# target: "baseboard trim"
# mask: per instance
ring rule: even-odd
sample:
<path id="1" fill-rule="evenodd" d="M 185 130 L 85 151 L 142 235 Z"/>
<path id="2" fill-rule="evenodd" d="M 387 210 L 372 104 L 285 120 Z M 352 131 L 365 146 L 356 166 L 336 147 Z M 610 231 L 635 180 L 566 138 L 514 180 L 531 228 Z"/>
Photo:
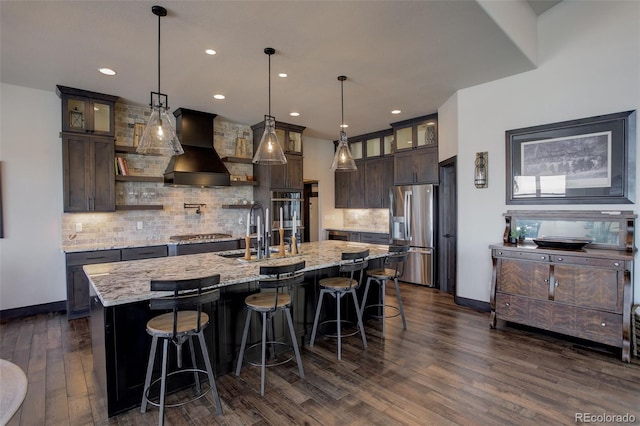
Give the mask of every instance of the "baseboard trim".
<path id="1" fill-rule="evenodd" d="M 490 312 L 491 308 L 489 302 L 484 302 L 472 299 L 464 298 L 458 296 L 454 296 L 454 302 L 458 305 L 471 308 L 483 312 Z"/>
<path id="2" fill-rule="evenodd" d="M 54 302 L 24 307 L 2 310 L 0 312 L 0 319 L 1 321 L 25 317 L 39 314 L 43 314 L 57 312 L 66 311 L 67 307 L 66 301 L 57 301 L 59 302 Z"/>

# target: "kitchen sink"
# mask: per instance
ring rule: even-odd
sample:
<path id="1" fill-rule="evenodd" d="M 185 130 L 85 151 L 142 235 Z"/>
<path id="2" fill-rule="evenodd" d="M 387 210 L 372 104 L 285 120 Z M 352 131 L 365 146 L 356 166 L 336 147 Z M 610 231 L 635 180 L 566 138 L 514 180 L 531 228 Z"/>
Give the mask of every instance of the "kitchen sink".
<path id="1" fill-rule="evenodd" d="M 221 239 L 232 238 L 232 235 L 225 233 L 207 233 L 205 234 L 191 234 L 172 236 L 169 239 L 174 242 L 194 241 L 211 240 Z"/>

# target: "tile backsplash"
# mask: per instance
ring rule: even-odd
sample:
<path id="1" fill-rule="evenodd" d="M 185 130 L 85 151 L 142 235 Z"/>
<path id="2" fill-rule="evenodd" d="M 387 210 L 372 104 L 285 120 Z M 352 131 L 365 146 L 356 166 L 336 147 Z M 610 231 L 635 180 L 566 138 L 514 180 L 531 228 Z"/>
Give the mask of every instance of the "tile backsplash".
<path id="1" fill-rule="evenodd" d="M 389 209 L 343 209 L 343 226 L 347 229 L 356 229 L 374 232 L 389 232 Z"/>
<path id="2" fill-rule="evenodd" d="M 225 232 L 234 235 L 244 235 L 247 211 L 243 209 L 222 209 L 222 205 L 234 204 L 241 200 L 253 200 L 252 186 L 239 186 L 212 188 L 182 188 L 166 187 L 161 183 L 133 182 L 116 182 L 116 204 L 146 204 L 163 205 L 163 210 L 142 210 L 118 211 L 111 213 L 62 213 L 62 246 L 77 244 L 88 244 L 105 245 L 132 241 L 151 242 L 164 240 L 173 235 L 196 233 Z M 237 136 L 247 140 L 247 151 L 252 152 L 252 132 L 250 126 L 229 122 L 217 117 L 214 122 L 214 146 L 220 157 L 235 156 Z M 116 106 L 116 145 L 133 146 L 134 124 L 145 123 L 149 116 L 149 108 L 130 105 L 118 102 Z M 149 156 L 116 153 L 126 159 L 131 175 L 162 176 L 169 161 L 168 157 Z M 254 167 L 250 164 L 225 163 L 232 175 L 252 175 Z M 184 203 L 199 203 L 206 204 L 199 216 L 194 209 L 184 209 Z"/>

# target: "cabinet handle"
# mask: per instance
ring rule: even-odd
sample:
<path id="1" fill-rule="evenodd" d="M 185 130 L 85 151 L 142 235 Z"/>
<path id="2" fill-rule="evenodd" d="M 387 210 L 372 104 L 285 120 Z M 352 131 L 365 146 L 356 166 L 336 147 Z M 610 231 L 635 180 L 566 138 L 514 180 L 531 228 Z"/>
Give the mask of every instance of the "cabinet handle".
<path id="1" fill-rule="evenodd" d="M 541 256 L 541 260 L 545 260 L 545 256 Z"/>
<path id="2" fill-rule="evenodd" d="M 105 256 L 97 256 L 93 257 L 87 257 L 88 260 L 94 260 L 105 259 Z"/>

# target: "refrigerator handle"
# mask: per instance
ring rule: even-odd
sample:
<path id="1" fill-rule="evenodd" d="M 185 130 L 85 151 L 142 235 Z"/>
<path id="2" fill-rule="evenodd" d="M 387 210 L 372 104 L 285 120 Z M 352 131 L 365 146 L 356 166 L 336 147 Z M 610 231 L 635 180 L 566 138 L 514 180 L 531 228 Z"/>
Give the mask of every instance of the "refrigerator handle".
<path id="1" fill-rule="evenodd" d="M 405 216 L 405 241 L 411 241 L 411 205 L 412 191 L 406 191 L 405 194 L 404 206 Z"/>

